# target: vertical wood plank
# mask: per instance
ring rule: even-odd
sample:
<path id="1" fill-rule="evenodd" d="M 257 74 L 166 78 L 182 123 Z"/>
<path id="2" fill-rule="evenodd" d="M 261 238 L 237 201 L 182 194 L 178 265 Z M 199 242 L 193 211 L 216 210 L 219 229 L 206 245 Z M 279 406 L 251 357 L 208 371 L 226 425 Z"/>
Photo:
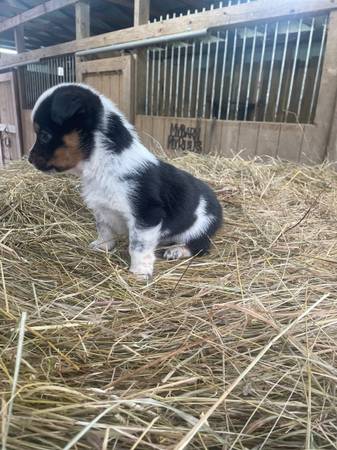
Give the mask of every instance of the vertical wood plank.
<path id="1" fill-rule="evenodd" d="M 152 116 L 140 116 L 141 118 L 141 129 L 138 130 L 140 135 L 141 140 L 144 146 L 145 146 L 150 149 L 153 144 L 152 145 L 153 140 L 152 135 L 153 137 L 153 120 Z"/>
<path id="2" fill-rule="evenodd" d="M 27 154 L 30 148 L 31 148 L 35 141 L 35 134 L 33 128 L 33 126 L 31 120 L 31 110 L 26 110 L 22 109 L 21 112 L 22 133 L 23 137 L 23 154 Z"/>
<path id="3" fill-rule="evenodd" d="M 231 121 L 222 121 L 221 146 L 221 154 L 227 157 L 232 157 L 236 153 L 238 149 L 239 127 L 239 122 Z"/>
<path id="4" fill-rule="evenodd" d="M 205 126 L 204 147 L 204 153 L 219 153 L 221 150 L 221 146 L 222 126 L 221 122 L 215 119 L 208 119 Z"/>
<path id="5" fill-rule="evenodd" d="M 150 18 L 150 0 L 134 0 L 134 26 L 142 25 L 147 24 Z"/>
<path id="6" fill-rule="evenodd" d="M 251 158 L 255 156 L 257 144 L 259 128 L 259 122 L 240 122 L 240 125 L 238 141 L 238 146 L 237 150 L 240 154 L 241 157 L 246 158 Z"/>
<path id="7" fill-rule="evenodd" d="M 282 123 L 281 128 L 279 140 L 279 144 L 277 156 L 282 159 L 294 162 L 300 162 L 301 149 L 303 137 L 303 128 L 297 124 L 290 124 Z"/>
<path id="8" fill-rule="evenodd" d="M 304 132 L 302 145 L 301 152 L 299 159 L 301 163 L 308 164 L 319 164 L 323 162 L 325 158 L 326 154 L 326 143 L 324 135 L 321 131 L 317 125 L 305 124 L 303 126 Z"/>
<path id="9" fill-rule="evenodd" d="M 24 31 L 24 25 L 22 24 L 14 28 L 14 35 L 16 50 L 19 53 L 21 53 L 25 51 Z"/>
<path id="10" fill-rule="evenodd" d="M 82 0 L 77 2 L 75 6 L 75 10 L 76 32 L 76 38 L 77 40 L 85 38 L 90 36 L 90 6 L 88 2 Z"/>
<path id="11" fill-rule="evenodd" d="M 337 95 L 336 98 L 333 118 L 332 120 L 332 124 L 329 137 L 327 150 L 328 160 L 332 162 L 336 162 L 337 160 Z"/>
<path id="12" fill-rule="evenodd" d="M 328 143 L 330 130 L 333 122 L 334 112 L 337 90 L 337 11 L 330 11 L 327 38 L 320 86 L 314 122 L 317 126 L 317 132 L 322 134 L 321 140 L 326 151 L 327 152 Z M 336 155 L 332 154 L 327 154 L 328 159 L 332 161 L 336 160 Z"/>
<path id="13" fill-rule="evenodd" d="M 14 122 L 15 128 L 16 126 L 16 131 L 15 144 L 12 150 L 12 158 L 16 160 L 21 158 L 22 154 L 22 138 L 21 119 L 19 111 L 20 111 L 19 98 L 18 85 L 15 71 L 13 72 L 11 74 L 11 83 L 10 81 L 11 91 L 10 100 L 12 103 L 12 111 Z"/>
<path id="14" fill-rule="evenodd" d="M 258 135 L 256 150 L 256 155 L 261 156 L 267 156 L 276 157 L 278 148 L 280 132 L 282 124 L 278 123 L 260 123 L 260 127 Z"/>

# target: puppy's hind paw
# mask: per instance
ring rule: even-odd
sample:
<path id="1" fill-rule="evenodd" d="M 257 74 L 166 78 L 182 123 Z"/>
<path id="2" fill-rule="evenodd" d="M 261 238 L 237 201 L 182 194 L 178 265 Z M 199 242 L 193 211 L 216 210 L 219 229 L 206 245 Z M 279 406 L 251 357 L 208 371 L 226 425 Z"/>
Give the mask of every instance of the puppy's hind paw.
<path id="1" fill-rule="evenodd" d="M 163 257 L 168 260 L 177 260 L 183 258 L 187 258 L 191 256 L 191 253 L 189 249 L 185 246 L 173 246 L 169 248 L 164 252 Z"/>

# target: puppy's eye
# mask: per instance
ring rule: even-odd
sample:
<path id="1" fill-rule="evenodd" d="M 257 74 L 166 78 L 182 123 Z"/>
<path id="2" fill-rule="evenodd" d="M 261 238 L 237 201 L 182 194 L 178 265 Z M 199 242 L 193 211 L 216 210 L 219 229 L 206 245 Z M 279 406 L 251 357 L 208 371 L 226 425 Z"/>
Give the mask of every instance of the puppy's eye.
<path id="1" fill-rule="evenodd" d="M 45 131 L 43 131 L 39 133 L 39 141 L 43 144 L 47 144 L 52 138 L 51 134 Z"/>

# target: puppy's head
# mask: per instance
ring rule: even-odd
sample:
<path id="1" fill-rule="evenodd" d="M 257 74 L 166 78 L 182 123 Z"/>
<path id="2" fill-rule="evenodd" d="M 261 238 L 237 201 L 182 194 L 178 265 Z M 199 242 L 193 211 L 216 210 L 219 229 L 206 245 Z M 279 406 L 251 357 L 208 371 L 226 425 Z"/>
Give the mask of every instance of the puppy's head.
<path id="1" fill-rule="evenodd" d="M 97 126 L 102 107 L 99 96 L 92 90 L 82 85 L 70 84 L 65 84 L 50 89 L 41 95 L 37 101 L 32 114 L 33 124 L 36 135 L 36 141 L 30 152 L 29 160 L 38 170 L 47 171 L 55 170 L 60 172 L 73 169 L 82 161 L 89 157 L 92 146 L 94 132 Z"/>

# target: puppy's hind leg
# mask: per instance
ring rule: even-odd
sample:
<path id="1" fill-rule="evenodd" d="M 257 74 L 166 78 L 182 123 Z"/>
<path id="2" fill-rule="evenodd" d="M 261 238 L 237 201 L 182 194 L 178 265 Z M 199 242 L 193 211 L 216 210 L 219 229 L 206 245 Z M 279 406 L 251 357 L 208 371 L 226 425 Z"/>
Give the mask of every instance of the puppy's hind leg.
<path id="1" fill-rule="evenodd" d="M 193 256 L 202 256 L 206 254 L 207 254 L 211 244 L 210 238 L 205 234 L 202 235 L 196 238 L 192 239 L 186 243 L 186 246 L 189 250 Z"/>

